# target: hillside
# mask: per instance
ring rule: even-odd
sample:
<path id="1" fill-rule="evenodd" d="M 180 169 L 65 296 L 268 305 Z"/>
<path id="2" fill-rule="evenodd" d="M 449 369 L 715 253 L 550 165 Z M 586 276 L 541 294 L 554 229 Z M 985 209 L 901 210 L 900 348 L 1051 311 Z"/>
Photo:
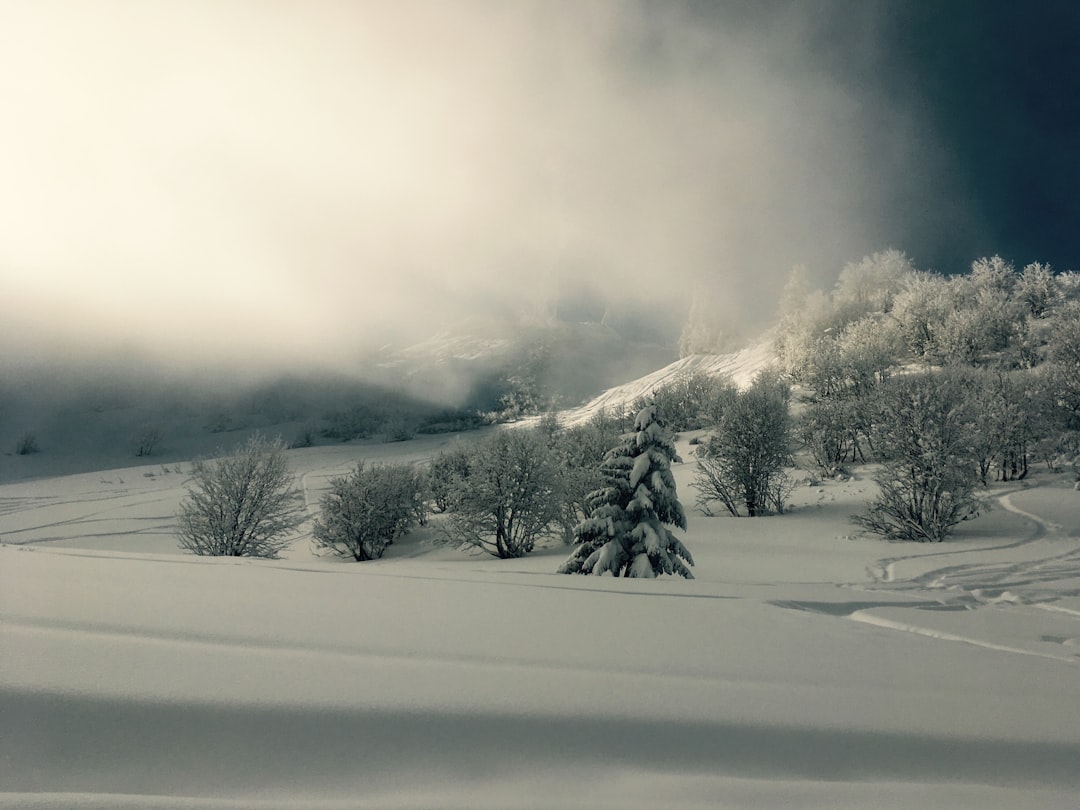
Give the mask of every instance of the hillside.
<path id="1" fill-rule="evenodd" d="M 713 376 L 729 376 L 740 388 L 748 385 L 755 375 L 775 360 L 770 340 L 764 339 L 755 344 L 729 354 L 697 354 L 682 358 L 644 376 L 608 389 L 581 406 L 564 410 L 559 415 L 566 425 L 579 424 L 604 411 L 622 412 L 654 390 L 686 374 L 703 373 Z"/>

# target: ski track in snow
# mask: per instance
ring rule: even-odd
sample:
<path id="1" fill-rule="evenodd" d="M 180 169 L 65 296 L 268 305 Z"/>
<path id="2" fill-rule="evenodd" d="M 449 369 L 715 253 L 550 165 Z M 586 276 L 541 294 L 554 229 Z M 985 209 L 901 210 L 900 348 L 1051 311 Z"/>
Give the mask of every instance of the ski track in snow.
<path id="1" fill-rule="evenodd" d="M 949 548 L 938 551 L 885 558 L 868 570 L 873 582 L 870 586 L 858 584 L 848 586 L 856 589 L 916 592 L 934 595 L 942 608 L 956 608 L 972 611 L 1006 608 L 1011 611 L 1040 610 L 1071 619 L 1080 619 L 1080 610 L 1053 604 L 1060 599 L 1080 596 L 1075 584 L 1080 580 L 1080 547 L 1073 538 L 1063 537 L 1061 525 L 1015 505 L 1012 497 L 1026 490 L 1014 489 L 995 496 L 995 501 L 1004 509 L 1029 521 L 1034 527 L 1028 536 L 987 547 Z M 961 643 L 1006 653 L 1038 657 L 1080 665 L 1080 653 L 1049 652 L 1046 647 L 1080 647 L 1080 625 L 1060 636 L 1023 639 L 1026 646 L 1005 644 L 925 626 L 914 620 L 904 621 L 882 616 L 871 608 L 846 614 L 853 621 L 948 642 Z M 962 563 L 936 568 L 905 578 L 897 578 L 897 566 L 907 563 L 921 563 L 931 558 L 961 558 L 976 555 L 981 558 L 1046 545 L 1046 551 L 1057 551 L 1060 544 L 1067 545 L 1066 550 L 1055 553 L 1037 553 L 1033 558 L 986 562 Z M 905 614 L 927 616 L 925 605 L 915 604 L 901 608 Z M 1053 584 L 1068 582 L 1074 589 L 1063 589 Z"/>

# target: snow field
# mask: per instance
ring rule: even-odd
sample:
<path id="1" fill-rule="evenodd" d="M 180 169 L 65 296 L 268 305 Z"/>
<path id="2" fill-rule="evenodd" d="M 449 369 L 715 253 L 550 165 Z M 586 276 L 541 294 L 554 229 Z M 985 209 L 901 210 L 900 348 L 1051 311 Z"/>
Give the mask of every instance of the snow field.
<path id="1" fill-rule="evenodd" d="M 672 468 L 691 524 L 684 540 L 695 557 L 695 579 L 628 580 L 554 575 L 567 550 L 560 545 L 508 562 L 429 545 L 423 530 L 395 544 L 383 560 L 360 564 L 315 558 L 304 536 L 278 561 L 204 559 L 179 553 L 169 528 L 186 476 L 151 467 L 0 485 L 0 807 L 73 807 L 1073 807 L 1080 784 L 1080 609 L 1080 541 L 1075 530 L 1079 496 L 1064 480 L 1043 474 L 1035 488 L 996 491 L 993 506 L 943 545 L 892 544 L 860 536 L 849 520 L 873 488 L 864 478 L 797 489 L 790 514 L 759 519 L 707 518 L 692 508 L 691 462 Z M 425 457 L 448 440 L 444 437 L 392 445 L 369 444 L 291 451 L 309 505 L 314 506 L 329 477 L 347 472 L 361 454 L 372 461 Z"/>

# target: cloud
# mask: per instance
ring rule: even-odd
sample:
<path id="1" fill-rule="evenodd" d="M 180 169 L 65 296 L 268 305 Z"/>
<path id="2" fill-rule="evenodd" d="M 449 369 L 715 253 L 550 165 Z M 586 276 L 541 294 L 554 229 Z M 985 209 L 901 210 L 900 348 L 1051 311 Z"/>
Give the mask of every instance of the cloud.
<path id="1" fill-rule="evenodd" d="M 234 1 L 45 3 L 6 6 L 0 36 L 0 89 L 10 126 L 0 131 L 1 280 L 9 340 L 38 341 L 132 346 L 172 358 L 267 357 L 294 364 L 417 334 L 467 315 L 586 284 L 613 297 L 684 313 L 693 289 L 706 291 L 731 318 L 765 314 L 792 264 L 805 263 L 822 275 L 890 241 L 889 198 L 917 183 L 910 123 L 887 103 L 846 82 L 815 51 L 823 28 L 808 9 L 723 12 L 687 5 L 618 3 L 370 2 L 263 3 Z M 871 15 L 847 24 L 866 49 L 877 20 Z"/>

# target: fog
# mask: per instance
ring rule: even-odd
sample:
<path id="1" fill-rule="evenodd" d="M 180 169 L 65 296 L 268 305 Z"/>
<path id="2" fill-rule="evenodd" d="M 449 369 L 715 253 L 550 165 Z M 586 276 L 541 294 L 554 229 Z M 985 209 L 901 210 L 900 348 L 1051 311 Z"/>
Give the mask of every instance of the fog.
<path id="1" fill-rule="evenodd" d="M 900 248 L 925 225 L 923 196 L 932 177 L 936 196 L 948 191 L 930 132 L 860 77 L 875 66 L 875 50 L 887 22 L 877 3 L 724 4 L 465 2 L 46 2 L 0 4 L 0 88 L 5 126 L 0 127 L 0 335 L 7 360 L 55 354 L 78 358 L 116 349 L 191 367 L 210 360 L 272 366 L 331 364 L 388 342 L 407 343 L 470 314 L 513 314 L 550 298 L 573 299 L 579 289 L 598 290 L 611 306 L 655 306 L 657 320 L 678 323 L 694 295 L 709 295 L 721 315 L 744 324 L 769 317 L 779 285 L 797 262 L 822 281 L 833 278 L 844 262 L 890 245 Z"/>

